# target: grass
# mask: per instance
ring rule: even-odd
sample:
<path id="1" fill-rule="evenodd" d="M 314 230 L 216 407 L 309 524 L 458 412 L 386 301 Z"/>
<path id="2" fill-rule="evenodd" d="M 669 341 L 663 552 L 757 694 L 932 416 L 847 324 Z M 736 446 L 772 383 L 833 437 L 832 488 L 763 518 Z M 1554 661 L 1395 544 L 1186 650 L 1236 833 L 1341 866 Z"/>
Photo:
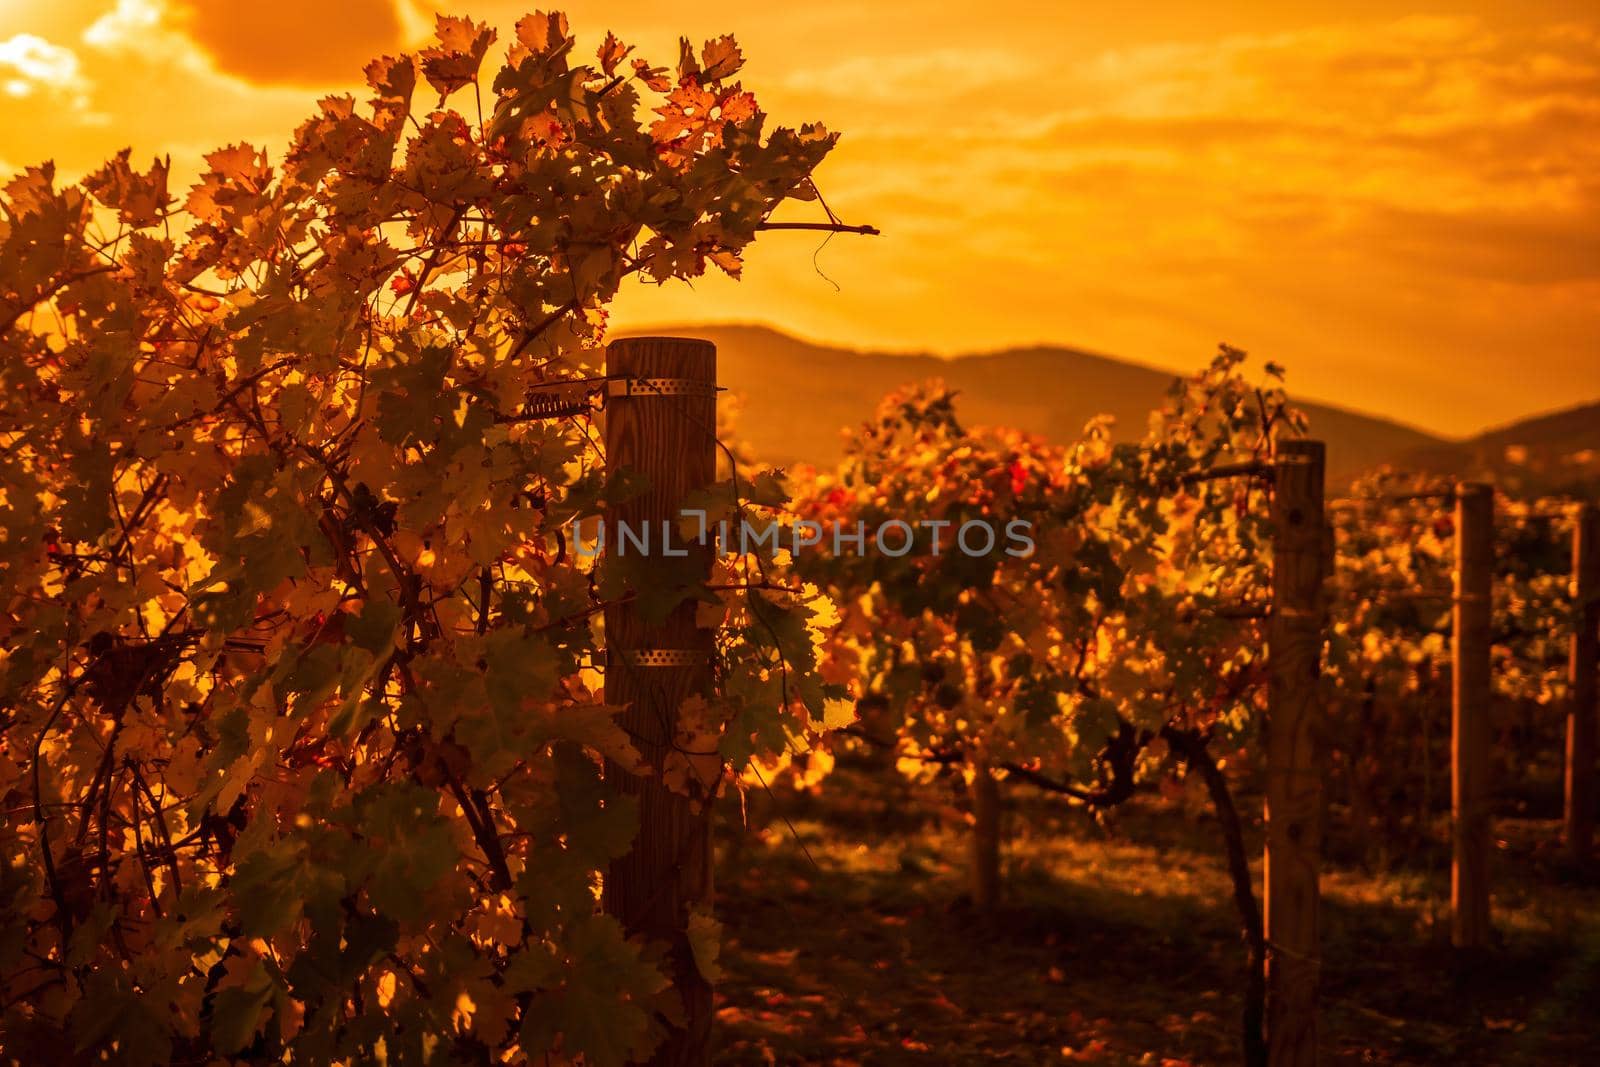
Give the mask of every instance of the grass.
<path id="1" fill-rule="evenodd" d="M 966 838 L 961 793 L 951 785 L 914 786 L 878 764 L 845 761 L 816 795 L 783 790 L 751 799 L 751 828 L 728 826 L 720 854 L 719 911 L 726 926 L 719 997 L 719 1063 L 1093 1063 L 1166 1065 L 1237 1063 L 1244 957 L 1216 826 L 1198 793 L 1140 797 L 1104 823 L 1020 787 L 1009 790 L 1006 897 L 1000 912 L 986 920 L 974 915 L 963 896 Z M 1551 859 L 1552 822 L 1509 819 L 1499 824 L 1495 921 L 1502 944 L 1482 959 L 1462 958 L 1447 945 L 1448 868 L 1435 850 L 1387 872 L 1329 862 L 1323 879 L 1323 1049 L 1326 1062 L 1394 1064 L 1600 1064 L 1600 889 L 1563 878 Z M 1334 820 L 1329 854 L 1352 853 Z M 1245 828 L 1253 855 L 1260 855 L 1259 821 Z"/>

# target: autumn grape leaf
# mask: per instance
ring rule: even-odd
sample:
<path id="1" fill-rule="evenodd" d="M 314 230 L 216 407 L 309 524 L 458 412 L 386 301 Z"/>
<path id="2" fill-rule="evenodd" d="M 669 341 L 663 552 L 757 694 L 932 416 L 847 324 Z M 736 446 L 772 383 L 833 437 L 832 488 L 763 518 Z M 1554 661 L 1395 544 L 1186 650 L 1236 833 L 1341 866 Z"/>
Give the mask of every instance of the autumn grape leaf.
<path id="1" fill-rule="evenodd" d="M 119 222 L 132 227 L 152 226 L 160 220 L 173 202 L 166 189 L 171 158 L 154 160 L 150 171 L 144 174 L 136 173 L 129 164 L 131 149 L 125 148 L 102 168 L 84 179 L 84 186 L 103 203 L 117 211 Z"/>
<path id="2" fill-rule="evenodd" d="M 573 43 L 568 27 L 566 16 L 559 12 L 535 12 L 525 16 L 515 24 L 515 31 L 518 44 L 512 49 L 507 65 L 513 68 L 520 67 L 524 60 L 530 57 L 547 64 L 569 51 Z M 607 42 L 615 41 L 608 33 Z"/>
<path id="3" fill-rule="evenodd" d="M 439 43 L 423 49 L 418 53 L 425 79 L 440 95 L 441 101 L 474 80 L 490 45 L 497 38 L 497 32 L 488 25 L 475 23 L 467 18 L 438 14 L 436 18 L 435 34 Z"/>
<path id="4" fill-rule="evenodd" d="M 239 1054 L 249 1045 L 264 1023 L 266 1010 L 272 999 L 272 985 L 264 970 L 258 968 L 248 977 L 248 984 L 226 986 L 217 991 L 212 1011 L 210 1032 L 218 1050 L 227 1055 Z"/>
<path id="5" fill-rule="evenodd" d="M 528 1047 L 552 1047 L 558 1033 L 566 1055 L 583 1055 L 585 1062 L 602 1067 L 620 1067 L 647 1054 L 658 1036 L 650 1018 L 656 997 L 669 987 L 669 981 L 654 964 L 646 960 L 638 943 L 625 939 L 620 926 L 609 917 L 599 916 L 575 922 L 561 945 L 570 962 L 561 985 L 537 998 L 537 1009 L 524 1017 L 521 1038 Z"/>
<path id="6" fill-rule="evenodd" d="M 724 36 L 706 42 L 701 53 L 701 67 L 700 78 L 702 82 L 717 81 L 731 77 L 741 69 L 745 60 L 733 36 Z"/>
<path id="7" fill-rule="evenodd" d="M 720 981 L 723 972 L 718 960 L 721 950 L 722 924 L 715 919 L 709 909 L 697 906 L 690 912 L 687 928 L 688 940 L 696 967 L 707 982 L 713 984 Z"/>
<path id="8" fill-rule="evenodd" d="M 601 68 L 604 74 L 609 77 L 614 75 L 618 66 L 632 52 L 632 47 L 625 45 L 609 31 L 597 51 L 597 58 L 601 64 Z"/>

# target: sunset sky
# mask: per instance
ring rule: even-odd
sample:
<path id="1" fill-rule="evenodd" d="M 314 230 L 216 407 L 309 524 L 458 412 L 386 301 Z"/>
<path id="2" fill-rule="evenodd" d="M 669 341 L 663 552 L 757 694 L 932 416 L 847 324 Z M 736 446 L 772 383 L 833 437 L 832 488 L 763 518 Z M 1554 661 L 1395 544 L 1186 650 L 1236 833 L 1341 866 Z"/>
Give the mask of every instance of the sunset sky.
<path id="1" fill-rule="evenodd" d="M 674 59 L 676 38 L 736 33 L 751 60 L 742 76 L 777 122 L 822 121 L 845 136 L 818 179 L 838 215 L 882 227 L 882 238 L 838 237 L 819 252 L 812 235 L 766 234 L 751 255 L 745 281 L 628 290 L 614 311 L 618 324 L 758 320 L 811 339 L 863 347 L 955 353 L 1040 342 L 1073 345 L 1175 370 L 1193 368 L 1224 340 L 1287 365 L 1296 392 L 1455 434 L 1600 397 L 1600 18 L 1591 2 L 1413 4 L 1409 9 L 1378 1 L 1089 4 L 842 2 L 677 5 L 654 0 L 565 5 L 586 52 L 610 29 L 659 64 Z M 129 144 L 138 163 L 169 152 L 180 175 L 193 176 L 204 151 L 239 140 L 280 148 L 320 94 L 358 86 L 364 60 L 425 42 L 435 8 L 422 0 L 269 0 L 0 0 L 0 173 L 49 158 L 74 178 Z M 499 26 L 502 50 L 526 4 L 475 2 L 446 7 Z"/>

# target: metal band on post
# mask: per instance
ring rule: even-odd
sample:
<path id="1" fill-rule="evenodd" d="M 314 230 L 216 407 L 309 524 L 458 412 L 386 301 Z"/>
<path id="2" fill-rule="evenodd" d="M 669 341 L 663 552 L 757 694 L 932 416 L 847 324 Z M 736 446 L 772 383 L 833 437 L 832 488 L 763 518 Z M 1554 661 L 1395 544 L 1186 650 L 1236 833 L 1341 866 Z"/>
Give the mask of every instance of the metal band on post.
<path id="1" fill-rule="evenodd" d="M 706 650 L 649 648 L 645 649 L 626 649 L 606 650 L 606 662 L 632 667 L 651 668 L 700 667 L 709 664 L 711 656 Z"/>
<path id="2" fill-rule="evenodd" d="M 607 382 L 607 397 L 692 396 L 713 396 L 720 390 L 714 383 L 695 379 L 659 377 L 622 377 L 610 377 Z"/>

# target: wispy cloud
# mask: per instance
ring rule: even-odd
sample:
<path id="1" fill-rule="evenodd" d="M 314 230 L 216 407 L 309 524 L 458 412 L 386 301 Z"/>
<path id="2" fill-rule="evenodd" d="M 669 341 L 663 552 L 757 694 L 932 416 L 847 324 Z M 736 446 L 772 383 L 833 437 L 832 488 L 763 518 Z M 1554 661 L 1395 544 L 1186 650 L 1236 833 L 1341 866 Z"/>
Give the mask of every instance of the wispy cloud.
<path id="1" fill-rule="evenodd" d="M 1301 389 L 1463 430 L 1500 404 L 1507 415 L 1600 394 L 1599 343 L 1600 271 L 1600 34 L 1583 25 L 1493 25 L 1471 17 L 1405 19 L 1111 49 L 1043 69 L 1001 50 L 935 54 L 902 62 L 853 60 L 792 75 L 789 86 L 859 100 L 827 181 L 859 198 L 850 208 L 904 239 L 860 254 L 874 260 L 860 283 L 904 270 L 922 279 L 917 301 L 875 300 L 870 339 L 888 344 L 906 336 L 952 349 L 1031 339 L 1064 339 L 1175 365 L 1219 339 L 1233 340 L 1289 362 Z M 1538 352 L 1541 376 L 1513 373 L 1510 352 Z M 926 293 L 947 294 L 930 330 Z"/>
<path id="2" fill-rule="evenodd" d="M 945 100 L 976 89 L 991 89 L 998 86 L 1022 87 L 1033 83 L 1042 72 L 1037 59 L 1020 50 L 994 47 L 932 49 L 896 55 L 851 57 L 795 69 L 783 79 L 784 89 L 822 99 L 835 95 L 854 99 L 905 103 Z"/>
<path id="3" fill-rule="evenodd" d="M 39 98 L 80 111 L 87 110 L 90 83 L 83 73 L 78 56 L 71 50 L 32 34 L 21 33 L 0 41 L 0 94 L 14 100 L 23 101 Z"/>
<path id="4" fill-rule="evenodd" d="M 164 27 L 165 5 L 161 0 L 117 0 L 115 7 L 92 22 L 82 35 L 84 43 L 96 48 L 116 52 L 148 47 L 154 44 L 174 44 Z"/>

